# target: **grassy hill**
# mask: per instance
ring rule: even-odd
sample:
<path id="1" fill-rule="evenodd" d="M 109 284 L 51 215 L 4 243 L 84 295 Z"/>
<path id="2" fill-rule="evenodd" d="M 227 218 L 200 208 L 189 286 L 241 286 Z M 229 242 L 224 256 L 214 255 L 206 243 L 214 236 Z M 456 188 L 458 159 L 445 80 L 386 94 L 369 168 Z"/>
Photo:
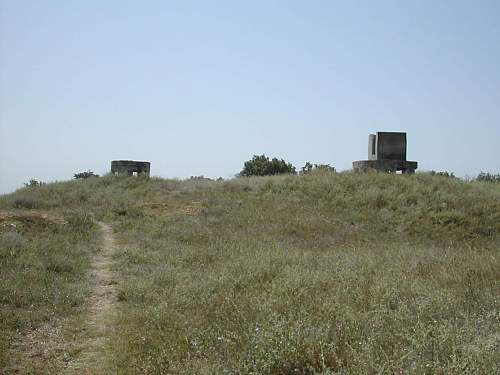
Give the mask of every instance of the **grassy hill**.
<path id="1" fill-rule="evenodd" d="M 334 173 L 314 173 L 309 175 L 233 179 L 229 181 L 143 179 L 111 176 L 51 184 L 22 190 L 0 197 L 0 326 L 0 370 L 38 373 L 71 372 L 71 364 L 85 349 L 87 302 L 91 293 L 92 259 L 100 250 L 102 235 L 95 221 L 108 222 L 114 229 L 118 247 L 113 259 L 113 271 L 120 275 L 116 283 L 116 308 L 111 316 L 100 363 L 88 369 L 91 373 L 257 374 L 414 373 L 490 373 L 499 372 L 500 318 L 500 184 L 471 182 L 441 176 Z"/>

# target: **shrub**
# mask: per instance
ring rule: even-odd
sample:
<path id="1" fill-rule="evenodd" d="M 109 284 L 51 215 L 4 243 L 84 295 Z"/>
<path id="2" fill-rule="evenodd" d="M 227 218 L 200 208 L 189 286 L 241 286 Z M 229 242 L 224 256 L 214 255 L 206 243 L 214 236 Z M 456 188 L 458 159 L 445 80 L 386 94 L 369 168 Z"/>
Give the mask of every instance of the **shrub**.
<path id="1" fill-rule="evenodd" d="M 487 173 L 481 171 L 481 173 L 477 176 L 476 180 L 479 181 L 490 182 L 494 182 L 499 183 L 500 181 L 500 173 L 497 174 Z"/>
<path id="2" fill-rule="evenodd" d="M 264 155 L 254 155 L 252 159 L 244 163 L 244 168 L 239 174 L 239 176 L 265 176 L 283 174 L 296 174 L 296 169 L 291 163 L 287 163 L 285 160 L 281 159 L 274 158 L 271 160 L 263 154 Z"/>
<path id="3" fill-rule="evenodd" d="M 455 178 L 454 172 L 442 171 L 435 171 L 433 170 L 429 172 L 432 176 L 433 175 L 445 177 Z"/>
<path id="4" fill-rule="evenodd" d="M 100 176 L 96 174 L 89 169 L 89 170 L 82 172 L 74 174 L 74 179 L 86 179 L 90 177 L 98 177 Z"/>
<path id="5" fill-rule="evenodd" d="M 27 188 L 39 187 L 40 186 L 45 185 L 45 183 L 37 180 L 35 179 L 30 179 L 29 182 L 24 184 Z"/>
<path id="6" fill-rule="evenodd" d="M 331 166 L 328 164 L 313 164 L 309 162 L 306 162 L 304 166 L 301 169 L 300 175 L 301 174 L 306 174 L 310 173 L 314 170 L 316 171 L 335 172 L 335 167 Z"/>

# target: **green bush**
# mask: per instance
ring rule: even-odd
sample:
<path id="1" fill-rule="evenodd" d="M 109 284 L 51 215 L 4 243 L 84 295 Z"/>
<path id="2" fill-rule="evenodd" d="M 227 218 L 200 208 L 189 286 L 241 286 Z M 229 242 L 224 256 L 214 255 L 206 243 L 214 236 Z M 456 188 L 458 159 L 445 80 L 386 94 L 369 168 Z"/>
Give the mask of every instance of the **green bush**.
<path id="1" fill-rule="evenodd" d="M 264 155 L 254 155 L 252 159 L 244 163 L 244 168 L 238 175 L 247 177 L 252 176 L 266 176 L 284 174 L 296 174 L 296 169 L 291 163 L 287 163 L 284 159 L 280 159 L 274 158 L 271 160 L 263 154 Z"/>
<path id="2" fill-rule="evenodd" d="M 96 174 L 89 169 L 89 170 L 82 172 L 74 174 L 74 179 L 86 179 L 90 177 L 98 177 L 100 176 Z"/>

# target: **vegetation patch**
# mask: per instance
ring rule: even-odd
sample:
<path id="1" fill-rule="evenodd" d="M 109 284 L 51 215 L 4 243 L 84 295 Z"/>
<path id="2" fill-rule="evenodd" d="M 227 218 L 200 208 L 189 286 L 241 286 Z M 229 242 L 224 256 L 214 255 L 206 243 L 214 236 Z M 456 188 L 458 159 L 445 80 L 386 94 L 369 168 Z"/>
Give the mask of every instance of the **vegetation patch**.
<path id="1" fill-rule="evenodd" d="M 466 181 L 439 174 L 394 175 L 375 173 L 338 173 L 330 168 L 312 167 L 300 175 L 263 176 L 220 181 L 193 179 L 185 181 L 108 176 L 40 186 L 0 198 L 0 207 L 10 208 L 17 196 L 35 197 L 40 205 L 62 213 L 67 224 L 19 231 L 4 225 L 2 269 L 17 271 L 3 274 L 2 292 L 6 325 L 9 337 L 2 346 L 23 354 L 23 347 L 12 344 L 17 340 L 15 324 L 25 327 L 50 319 L 43 306 L 58 305 L 55 316 L 65 316 L 68 307 L 85 305 L 84 277 L 89 253 L 99 238 L 88 213 L 113 225 L 116 242 L 112 270 L 120 277 L 116 285 L 117 305 L 103 352 L 114 373 L 235 374 L 433 373 L 498 373 L 500 291 L 498 283 L 500 236 L 500 192 L 498 185 L 483 181 Z M 30 316 L 31 290 L 24 283 L 40 288 L 70 297 L 58 299 L 49 293 Z M 33 269 L 36 278 L 67 276 L 57 284 L 16 276 L 25 269 Z M 68 242 L 76 245 L 70 248 L 62 245 Z"/>
<path id="2" fill-rule="evenodd" d="M 97 242 L 93 222 L 86 214 L 79 212 L 53 213 L 29 212 L 0 212 L 0 332 L 0 369 L 5 369 L 6 373 L 14 372 L 27 373 L 52 373 L 60 371 L 71 358 L 74 345 L 65 343 L 63 321 L 83 312 L 85 303 L 88 265 L 90 255 L 96 250 Z"/>

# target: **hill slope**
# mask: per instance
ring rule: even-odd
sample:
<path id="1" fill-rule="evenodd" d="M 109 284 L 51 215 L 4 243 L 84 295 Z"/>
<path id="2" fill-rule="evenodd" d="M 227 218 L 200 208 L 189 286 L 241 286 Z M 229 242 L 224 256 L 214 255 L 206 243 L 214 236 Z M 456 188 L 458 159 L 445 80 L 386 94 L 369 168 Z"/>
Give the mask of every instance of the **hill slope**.
<path id="1" fill-rule="evenodd" d="M 322 173 L 313 175 L 239 179 L 224 182 L 161 180 L 107 176 L 102 178 L 51 184 L 22 190 L 0 198 L 0 208 L 17 218 L 3 221 L 0 252 L 1 280 L 1 329 L 10 334 L 0 343 L 0 368 L 32 368 L 42 362 L 58 371 L 67 371 L 83 349 L 77 345 L 85 329 L 92 259 L 101 238 L 95 219 L 112 224 L 118 244 L 113 269 L 118 274 L 116 311 L 111 315 L 103 368 L 120 373 L 246 373 L 251 374 L 368 373 L 410 371 L 418 373 L 494 372 L 498 357 L 498 332 L 500 248 L 500 186 L 422 174 L 407 176 L 376 174 Z M 28 343 L 20 337 L 46 324 L 61 330 L 54 340 L 55 353 L 23 360 L 23 352 L 37 345 L 36 336 Z M 22 218 L 35 212 L 66 220 L 66 225 Z M 67 300 L 60 297 L 58 290 L 79 290 Z M 43 279 L 44 291 L 35 292 Z"/>

